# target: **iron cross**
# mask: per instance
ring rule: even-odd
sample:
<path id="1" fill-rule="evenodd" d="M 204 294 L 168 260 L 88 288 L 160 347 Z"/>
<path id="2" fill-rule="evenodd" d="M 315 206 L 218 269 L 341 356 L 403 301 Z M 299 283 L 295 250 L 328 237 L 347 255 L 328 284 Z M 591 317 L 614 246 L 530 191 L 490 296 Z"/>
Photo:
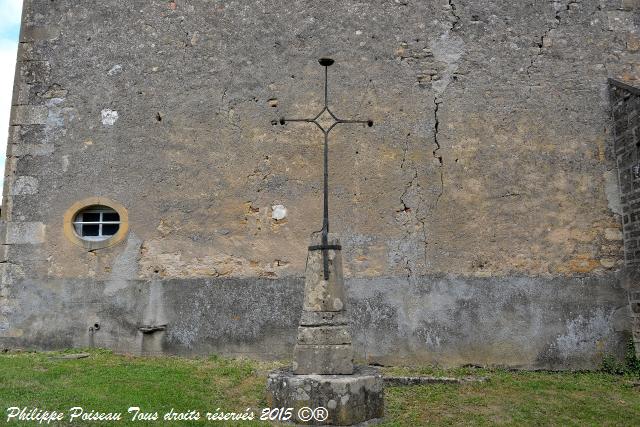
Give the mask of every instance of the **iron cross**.
<path id="1" fill-rule="evenodd" d="M 324 279 L 328 280 L 329 276 L 328 257 L 328 249 L 341 250 L 340 245 L 328 245 L 329 224 L 328 191 L 328 137 L 330 132 L 336 125 L 344 123 L 352 123 L 365 124 L 370 127 L 374 126 L 372 120 L 347 120 L 338 118 L 330 109 L 328 105 L 328 67 L 334 63 L 334 60 L 330 58 L 319 58 L 320 65 L 324 67 L 325 72 L 324 99 L 324 107 L 314 118 L 300 119 L 290 119 L 280 118 L 280 124 L 283 125 L 288 122 L 303 122 L 315 124 L 324 134 L 324 202 L 323 211 L 322 244 L 318 246 L 310 246 L 308 250 L 322 250 L 323 254 L 323 261 Z"/>

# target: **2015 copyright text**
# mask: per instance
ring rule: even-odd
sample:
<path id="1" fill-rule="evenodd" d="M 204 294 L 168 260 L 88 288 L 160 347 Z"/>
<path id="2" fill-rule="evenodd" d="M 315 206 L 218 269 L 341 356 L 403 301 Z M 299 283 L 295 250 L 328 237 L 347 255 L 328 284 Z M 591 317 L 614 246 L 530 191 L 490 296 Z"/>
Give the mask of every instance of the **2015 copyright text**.
<path id="1" fill-rule="evenodd" d="M 31 422 L 39 424 L 49 424 L 63 421 L 83 423 L 90 422 L 101 422 L 138 421 L 142 422 L 187 421 L 249 421 L 253 420 L 270 421 L 299 421 L 306 422 L 314 420 L 325 421 L 328 417 L 328 410 L 323 407 L 311 408 L 307 407 L 297 408 L 264 408 L 257 410 L 250 408 L 240 412 L 227 412 L 218 408 L 214 411 L 201 411 L 197 410 L 177 411 L 173 409 L 166 412 L 151 411 L 145 410 L 138 406 L 130 406 L 126 412 L 103 412 L 76 406 L 72 407 L 65 411 L 50 410 L 34 407 L 22 407 L 14 406 L 6 409 L 6 422 Z"/>

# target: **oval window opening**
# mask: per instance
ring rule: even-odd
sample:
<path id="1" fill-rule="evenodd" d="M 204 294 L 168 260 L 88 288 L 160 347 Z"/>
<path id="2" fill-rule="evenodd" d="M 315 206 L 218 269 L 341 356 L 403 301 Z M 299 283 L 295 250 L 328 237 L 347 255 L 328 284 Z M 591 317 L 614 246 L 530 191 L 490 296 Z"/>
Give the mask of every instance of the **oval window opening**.
<path id="1" fill-rule="evenodd" d="M 103 241 L 108 239 L 115 235 L 120 228 L 120 216 L 118 212 L 107 206 L 95 205 L 83 209 L 76 214 L 73 223 L 74 229 L 77 235 L 82 239 L 88 241 Z"/>

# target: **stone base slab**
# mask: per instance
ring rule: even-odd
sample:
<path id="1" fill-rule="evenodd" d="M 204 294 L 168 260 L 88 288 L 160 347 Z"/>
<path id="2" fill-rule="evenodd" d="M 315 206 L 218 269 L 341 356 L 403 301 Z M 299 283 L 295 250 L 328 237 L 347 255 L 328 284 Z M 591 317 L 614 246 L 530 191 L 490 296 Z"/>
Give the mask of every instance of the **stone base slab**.
<path id="1" fill-rule="evenodd" d="M 293 415 L 289 422 L 305 425 L 354 425 L 371 420 L 382 418 L 384 414 L 384 403 L 383 378 L 376 368 L 356 366 L 353 375 L 295 375 L 291 369 L 278 370 L 271 373 L 268 378 L 267 387 L 267 403 L 270 408 L 293 408 Z M 314 419 L 308 420 L 299 418 L 299 411 L 305 407 L 315 409 L 320 407 L 326 409 L 326 419 Z M 314 413 L 322 415 L 322 411 Z"/>

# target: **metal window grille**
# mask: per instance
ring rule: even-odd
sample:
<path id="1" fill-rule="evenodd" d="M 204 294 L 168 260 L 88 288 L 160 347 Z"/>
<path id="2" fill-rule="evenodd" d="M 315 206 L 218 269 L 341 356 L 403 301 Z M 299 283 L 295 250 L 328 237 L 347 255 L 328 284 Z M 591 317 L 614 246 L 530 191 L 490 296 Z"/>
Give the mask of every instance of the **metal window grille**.
<path id="1" fill-rule="evenodd" d="M 92 241 L 100 241 L 105 240 L 116 234 L 120 227 L 120 216 L 115 210 L 106 206 L 93 206 L 83 210 L 77 214 L 73 224 L 76 232 L 82 239 Z"/>

